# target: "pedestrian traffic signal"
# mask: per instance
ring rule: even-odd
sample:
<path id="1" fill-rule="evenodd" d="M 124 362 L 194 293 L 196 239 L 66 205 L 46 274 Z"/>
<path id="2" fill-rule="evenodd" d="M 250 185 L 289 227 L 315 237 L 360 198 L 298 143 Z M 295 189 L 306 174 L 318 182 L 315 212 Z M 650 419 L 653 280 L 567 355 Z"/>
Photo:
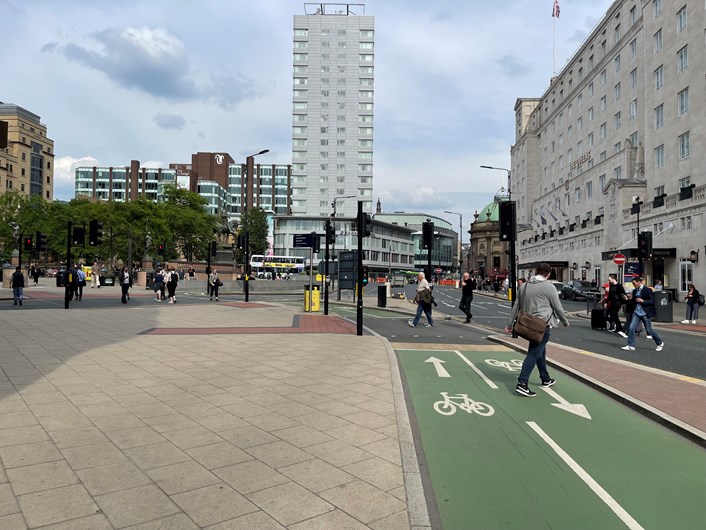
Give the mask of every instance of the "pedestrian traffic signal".
<path id="1" fill-rule="evenodd" d="M 649 258 L 652 254 L 652 232 L 640 232 L 638 235 L 638 258 Z"/>
<path id="2" fill-rule="evenodd" d="M 319 234 L 315 232 L 312 232 L 311 237 L 312 235 L 312 249 L 313 253 L 320 253 L 321 243 L 321 239 Z"/>
<path id="3" fill-rule="evenodd" d="M 37 232 L 36 235 L 36 247 L 38 252 L 44 252 L 48 249 L 47 242 L 47 236 L 41 232 Z"/>
<path id="4" fill-rule="evenodd" d="M 217 243 L 216 241 L 212 241 L 210 247 L 210 252 L 211 256 L 215 257 L 217 254 Z"/>
<path id="5" fill-rule="evenodd" d="M 504 201 L 499 203 L 499 219 L 500 241 L 515 241 L 515 224 L 516 210 L 514 201 Z"/>
<path id="6" fill-rule="evenodd" d="M 89 246 L 97 246 L 101 245 L 102 241 L 103 234 L 102 227 L 102 223 L 96 220 L 91 220 L 89 227 Z"/>
<path id="7" fill-rule="evenodd" d="M 356 220 L 356 228 L 358 232 L 362 234 L 362 237 L 370 237 L 371 233 L 372 220 L 370 214 L 362 212 L 360 212 Z"/>
<path id="8" fill-rule="evenodd" d="M 335 233 L 332 225 L 330 220 L 327 220 L 325 226 L 326 244 L 329 245 L 333 245 L 334 242 L 335 244 Z"/>
<path id="9" fill-rule="evenodd" d="M 237 237 L 237 241 L 236 245 L 238 249 L 243 250 L 245 247 L 245 235 L 240 233 Z"/>
<path id="10" fill-rule="evenodd" d="M 28 252 L 31 252 L 33 248 L 33 242 L 32 237 L 25 237 L 24 240 L 24 250 Z"/>
<path id="11" fill-rule="evenodd" d="M 158 247 L 158 254 L 164 256 L 165 252 L 165 245 L 163 244 L 159 244 Z"/>
<path id="12" fill-rule="evenodd" d="M 368 284 L 368 279 L 369 271 L 368 266 L 363 266 L 362 271 L 362 277 L 363 275 L 362 281 L 362 285 L 364 286 Z"/>
<path id="13" fill-rule="evenodd" d="M 73 227 L 73 236 L 72 241 L 73 245 L 80 246 L 85 246 L 85 227 Z"/>
<path id="14" fill-rule="evenodd" d="M 434 223 L 430 221 L 422 222 L 422 249 L 427 250 L 433 249 L 434 229 Z"/>

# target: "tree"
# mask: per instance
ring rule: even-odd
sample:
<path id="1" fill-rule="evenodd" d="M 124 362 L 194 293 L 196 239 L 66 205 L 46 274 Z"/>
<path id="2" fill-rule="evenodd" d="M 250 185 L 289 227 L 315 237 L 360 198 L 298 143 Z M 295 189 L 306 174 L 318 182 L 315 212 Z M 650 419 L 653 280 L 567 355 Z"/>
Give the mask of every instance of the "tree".
<path id="1" fill-rule="evenodd" d="M 249 242 L 250 254 L 266 254 L 269 247 L 267 239 L 269 229 L 267 221 L 267 215 L 265 211 L 260 208 L 255 207 L 250 210 L 245 218 L 244 222 L 247 226 L 249 231 Z"/>

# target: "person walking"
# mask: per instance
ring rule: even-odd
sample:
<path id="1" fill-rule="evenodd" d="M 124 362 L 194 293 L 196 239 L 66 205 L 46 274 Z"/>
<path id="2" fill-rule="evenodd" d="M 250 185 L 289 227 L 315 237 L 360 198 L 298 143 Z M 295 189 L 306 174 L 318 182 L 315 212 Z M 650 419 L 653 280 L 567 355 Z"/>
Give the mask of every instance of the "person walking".
<path id="1" fill-rule="evenodd" d="M 36 285 L 37 287 L 40 274 L 40 270 L 38 266 L 34 265 L 30 268 L 30 276 L 32 277 L 34 284 L 35 287 Z"/>
<path id="2" fill-rule="evenodd" d="M 167 281 L 166 282 L 167 291 L 168 299 L 168 303 L 176 303 L 176 298 L 175 293 L 178 282 L 178 274 L 174 267 L 170 267 L 165 277 Z"/>
<path id="3" fill-rule="evenodd" d="M 83 289 L 86 284 L 86 274 L 81 265 L 76 265 L 77 280 L 78 280 L 77 286 L 77 290 L 75 294 L 75 301 L 81 301 L 82 299 Z"/>
<path id="4" fill-rule="evenodd" d="M 132 285 L 132 277 L 127 266 L 124 266 L 119 278 L 121 289 L 122 296 L 121 297 L 121 302 L 126 305 L 129 298 L 129 289 Z"/>
<path id="5" fill-rule="evenodd" d="M 638 324 L 642 322 L 647 334 L 655 341 L 656 345 L 655 351 L 663 351 L 664 342 L 652 327 L 651 320 L 655 315 L 655 307 L 654 296 L 651 289 L 644 285 L 644 280 L 641 276 L 637 276 L 632 281 L 634 287 L 631 299 L 634 305 L 634 308 L 629 326 L 628 335 L 628 344 L 620 349 L 627 351 L 635 351 L 635 337 Z"/>
<path id="6" fill-rule="evenodd" d="M 686 297 L 685 295 L 686 305 L 686 319 L 680 322 L 683 324 L 695 324 L 698 318 L 700 294 L 693 284 L 689 282 Z"/>
<path id="7" fill-rule="evenodd" d="M 24 275 L 19 265 L 14 272 L 11 277 L 10 286 L 13 291 L 13 305 L 23 306 L 23 291 L 25 286 L 25 282 Z"/>
<path id="8" fill-rule="evenodd" d="M 618 313 L 621 307 L 627 300 L 627 295 L 623 286 L 623 285 L 618 282 L 617 274 L 611 273 L 608 278 L 609 282 L 609 288 L 607 296 L 607 301 L 608 321 L 612 327 L 611 331 L 618 333 L 622 338 L 628 338 L 628 336 L 625 332 Z"/>
<path id="9" fill-rule="evenodd" d="M 420 319 L 423 311 L 427 320 L 425 327 L 433 327 L 432 308 L 432 303 L 433 299 L 430 286 L 427 280 L 426 280 L 424 272 L 419 272 L 418 277 L 415 301 L 418 305 L 416 315 L 414 319 L 408 321 L 408 325 L 412 327 L 416 327 Z"/>
<path id="10" fill-rule="evenodd" d="M 155 272 L 154 279 L 154 283 L 155 301 L 161 303 L 165 296 L 165 281 L 164 272 L 161 267 Z"/>
<path id="11" fill-rule="evenodd" d="M 91 268 L 91 288 L 95 287 L 100 288 L 100 275 L 101 269 L 96 259 Z"/>
<path id="12" fill-rule="evenodd" d="M 461 285 L 462 293 L 459 308 L 466 316 L 465 323 L 469 323 L 473 317 L 471 310 L 471 305 L 473 298 L 473 292 L 477 286 L 476 282 L 471 278 L 469 272 L 465 272 L 461 280 Z"/>
<path id="13" fill-rule="evenodd" d="M 213 300 L 214 295 L 217 302 L 219 301 L 218 294 L 220 283 L 221 283 L 219 279 L 217 270 L 214 266 L 208 278 L 209 294 L 210 300 Z"/>
<path id="14" fill-rule="evenodd" d="M 541 263 L 537 269 L 536 273 L 518 292 L 518 303 L 513 306 L 512 312 L 509 320 L 505 327 L 505 332 L 511 333 L 520 310 L 526 313 L 542 319 L 547 323 L 543 338 L 540 342 L 529 341 L 527 354 L 523 362 L 515 390 L 518 393 L 525 396 L 532 397 L 537 394 L 528 387 L 529 378 L 536 365 L 538 369 L 542 387 L 548 387 L 554 385 L 555 381 L 548 373 L 546 361 L 546 346 L 550 337 L 550 330 L 561 322 L 564 327 L 569 327 L 569 323 L 555 287 L 547 281 L 551 272 L 551 266 L 546 263 Z"/>

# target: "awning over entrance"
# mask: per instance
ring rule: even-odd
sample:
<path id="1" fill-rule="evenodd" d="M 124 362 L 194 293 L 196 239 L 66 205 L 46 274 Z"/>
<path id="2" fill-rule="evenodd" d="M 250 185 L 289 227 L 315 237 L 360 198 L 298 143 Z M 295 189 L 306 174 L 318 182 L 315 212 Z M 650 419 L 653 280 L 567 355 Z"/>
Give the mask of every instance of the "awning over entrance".
<path id="1" fill-rule="evenodd" d="M 625 255 L 629 259 L 633 258 L 638 259 L 637 249 L 633 248 L 628 249 L 614 250 L 602 252 L 601 259 L 604 261 L 612 261 L 615 255 L 619 253 Z M 652 254 L 648 259 L 677 258 L 677 252 L 676 248 L 653 248 Z"/>
<path id="2" fill-rule="evenodd" d="M 519 269 L 536 269 L 540 264 L 544 263 L 548 263 L 551 268 L 555 269 L 564 268 L 568 268 L 569 264 L 568 261 L 538 261 L 534 262 L 530 262 L 517 264 Z"/>

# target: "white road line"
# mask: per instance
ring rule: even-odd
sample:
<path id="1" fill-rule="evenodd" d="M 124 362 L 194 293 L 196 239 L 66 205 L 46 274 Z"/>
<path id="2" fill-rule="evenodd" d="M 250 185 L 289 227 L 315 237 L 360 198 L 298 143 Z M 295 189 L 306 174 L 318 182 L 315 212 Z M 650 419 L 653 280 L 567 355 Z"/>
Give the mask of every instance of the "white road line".
<path id="1" fill-rule="evenodd" d="M 644 528 L 629 514 L 575 461 L 534 422 L 527 421 L 527 423 L 556 453 L 589 487 L 626 525 L 630 530 L 641 530 Z"/>
<path id="2" fill-rule="evenodd" d="M 455 353 L 475 371 L 492 389 L 498 389 L 497 385 L 488 378 L 467 358 L 458 350 L 454 350 Z"/>

